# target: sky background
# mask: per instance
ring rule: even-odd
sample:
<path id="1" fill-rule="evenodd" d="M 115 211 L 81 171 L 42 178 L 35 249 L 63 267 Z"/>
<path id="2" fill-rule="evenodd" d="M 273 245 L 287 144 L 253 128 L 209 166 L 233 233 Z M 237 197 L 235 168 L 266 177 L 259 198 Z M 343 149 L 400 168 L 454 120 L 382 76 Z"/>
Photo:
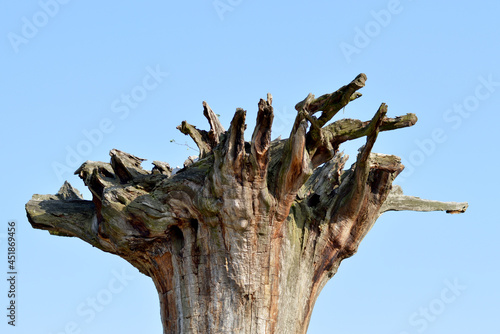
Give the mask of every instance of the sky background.
<path id="1" fill-rule="evenodd" d="M 154 159 L 178 166 L 197 151 L 190 150 L 191 141 L 174 128 L 184 120 L 205 129 L 209 127 L 202 115 L 202 100 L 207 101 L 227 128 L 237 106 L 246 109 L 250 135 L 257 112 L 257 102 L 271 91 L 275 110 L 273 137 L 288 137 L 295 114 L 294 106 L 311 92 L 317 96 L 335 91 L 363 71 L 368 78 L 362 98 L 348 105 L 339 116 L 369 120 L 383 101 L 389 105 L 388 117 L 416 113 L 420 121 L 413 127 L 381 134 L 373 151 L 401 156 L 407 168 L 394 183 L 402 185 L 406 194 L 444 201 L 469 201 L 467 214 L 392 212 L 382 215 L 360 246 L 357 254 L 343 262 L 337 274 L 323 290 L 315 306 L 308 333 L 377 334 L 454 333 L 499 334 L 500 289 L 498 196 L 498 157 L 496 113 L 500 104 L 500 1 L 330 1 L 255 1 L 235 0 L 117 2 L 85 1 L 28 0 L 19 2 L 2 1 L 0 12 L 0 113 L 2 118 L 0 174 L 3 188 L 0 213 L 1 305 L 1 333 L 161 333 L 158 298 L 152 281 L 122 259 L 96 249 L 78 239 L 51 236 L 45 231 L 31 229 L 23 207 L 33 194 L 55 194 L 66 179 L 90 199 L 82 181 L 72 174 L 85 160 L 109 161 L 109 152 L 113 147 L 146 159 L 142 166 L 149 170 Z M 7 326 L 7 222 L 17 223 L 18 246 L 17 327 Z M 365 139 L 344 144 L 344 151 L 353 158 Z"/>

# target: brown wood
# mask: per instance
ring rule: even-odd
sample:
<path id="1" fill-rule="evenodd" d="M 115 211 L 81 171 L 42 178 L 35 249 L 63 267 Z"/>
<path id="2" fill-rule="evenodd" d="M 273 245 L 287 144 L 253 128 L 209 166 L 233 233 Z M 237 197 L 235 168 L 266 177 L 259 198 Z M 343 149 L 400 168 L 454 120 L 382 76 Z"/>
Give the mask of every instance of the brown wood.
<path id="1" fill-rule="evenodd" d="M 76 172 L 93 194 L 92 201 L 85 201 L 69 183 L 65 183 L 57 195 L 35 195 L 26 205 L 28 218 L 34 228 L 48 230 L 51 234 L 77 237 L 104 251 L 121 256 L 154 281 L 159 294 L 164 333 L 305 333 L 318 295 L 326 283 L 336 272 L 342 260 L 354 254 L 363 238 L 383 212 L 391 210 L 442 211 L 458 213 L 466 211 L 467 203 L 437 202 L 404 195 L 399 187 L 393 187 L 392 182 L 404 168 L 397 156 L 371 153 L 379 132 L 413 126 L 418 119 L 413 114 L 392 118 L 386 118 L 387 106 L 383 103 L 370 121 L 344 119 L 327 124 L 344 106 L 362 95 L 356 91 L 364 86 L 367 77 L 362 73 L 349 84 L 332 93 L 316 98 L 311 94 L 296 106 L 297 114 L 289 139 L 270 141 L 273 116 L 272 97 L 259 101 L 256 125 L 249 143 L 244 140 L 246 111 L 238 108 L 226 132 L 212 109 L 204 102 L 204 114 L 210 125 L 210 131 L 200 130 L 184 121 L 178 129 L 191 136 L 200 149 L 200 159 L 174 174 L 168 164 L 156 160 L 152 172 L 141 168 L 142 159 L 115 149 L 111 150 L 111 163 L 86 161 Z M 338 152 L 340 143 L 364 136 L 368 138 L 351 169 L 344 169 L 347 157 Z"/>

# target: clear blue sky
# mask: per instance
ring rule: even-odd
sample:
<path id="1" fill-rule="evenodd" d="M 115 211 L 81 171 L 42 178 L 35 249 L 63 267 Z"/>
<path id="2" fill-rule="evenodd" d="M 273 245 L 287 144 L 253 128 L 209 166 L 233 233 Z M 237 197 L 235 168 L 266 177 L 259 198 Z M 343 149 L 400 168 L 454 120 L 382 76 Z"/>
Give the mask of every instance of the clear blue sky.
<path id="1" fill-rule="evenodd" d="M 184 120 L 206 129 L 201 102 L 206 99 L 227 127 L 236 107 L 247 109 L 250 129 L 255 118 L 258 100 L 271 91 L 276 114 L 273 136 L 287 137 L 294 117 L 294 105 L 312 91 L 316 96 L 336 90 L 363 71 L 369 77 L 362 98 L 349 105 L 341 116 L 368 120 L 383 101 L 388 104 L 390 117 L 415 112 L 420 121 L 412 128 L 381 134 L 374 151 L 401 156 L 408 167 L 398 180 L 406 194 L 447 201 L 469 201 L 470 207 L 466 214 L 400 212 L 383 214 L 361 245 L 357 254 L 344 262 L 317 301 L 308 333 L 378 334 L 453 333 L 499 334 L 500 289 L 498 196 L 498 156 L 496 115 L 500 101 L 499 1 L 341 1 L 257 1 L 233 0 L 124 2 L 33 0 L 2 3 L 0 12 L 1 60 L 0 64 L 2 180 L 0 247 L 2 276 L 6 275 L 6 230 L 9 219 L 18 222 L 18 327 L 6 325 L 7 281 L 0 279 L 1 333 L 111 333 L 161 333 L 157 295 L 152 282 L 125 261 L 97 250 L 77 239 L 51 236 L 46 232 L 32 229 L 25 216 L 24 205 L 34 193 L 55 193 L 66 179 L 88 197 L 81 180 L 71 173 L 86 160 L 109 161 L 109 149 L 116 148 L 149 160 L 142 165 L 149 169 L 153 160 L 163 160 L 176 167 L 195 152 L 169 142 L 192 143 L 174 128 Z M 344 146 L 352 157 L 362 140 Z"/>

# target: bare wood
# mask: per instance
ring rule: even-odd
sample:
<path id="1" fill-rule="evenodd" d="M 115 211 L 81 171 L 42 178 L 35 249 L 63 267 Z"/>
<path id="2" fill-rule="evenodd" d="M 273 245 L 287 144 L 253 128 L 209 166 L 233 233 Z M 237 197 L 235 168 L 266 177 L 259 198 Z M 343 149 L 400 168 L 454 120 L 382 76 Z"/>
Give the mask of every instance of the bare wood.
<path id="1" fill-rule="evenodd" d="M 210 127 L 210 131 L 208 132 L 208 136 L 210 143 L 211 148 L 213 148 L 219 144 L 220 140 L 220 136 L 225 132 L 224 128 L 221 124 L 217 115 L 213 111 L 207 102 L 203 101 L 203 114 L 207 119 L 209 123 Z"/>
<path id="2" fill-rule="evenodd" d="M 77 190 L 66 181 L 59 191 L 57 195 L 34 195 L 32 199 L 26 204 L 26 210 L 29 212 L 28 219 L 34 228 L 45 230 L 54 235 L 73 237 L 78 237 L 88 243 L 105 251 L 111 250 L 100 242 L 96 232 L 97 224 L 97 220 L 94 203 L 83 199 Z"/>
<path id="3" fill-rule="evenodd" d="M 281 159 L 281 167 L 279 171 L 276 175 L 277 179 L 273 181 L 274 187 L 274 195 L 280 204 L 278 212 L 278 221 L 283 221 L 287 215 L 296 194 L 299 189 L 305 182 L 312 173 L 312 168 L 306 146 L 306 141 L 307 121 L 299 115 L 296 120 L 289 139 L 284 143 Z"/>
<path id="4" fill-rule="evenodd" d="M 309 94 L 304 101 L 298 103 L 294 108 L 298 111 L 305 110 L 311 115 L 319 111 L 323 111 L 317 122 L 319 127 L 323 126 L 343 108 L 351 101 L 361 97 L 361 94 L 355 92 L 365 86 L 366 75 L 361 72 L 353 81 L 347 85 L 342 87 L 333 93 L 323 95 L 316 99 L 313 94 Z"/>
<path id="5" fill-rule="evenodd" d="M 168 163 L 163 162 L 159 161 L 153 161 L 154 168 L 152 169 L 152 173 L 155 174 L 163 174 L 169 176 L 171 176 L 173 170 Z"/>
<path id="6" fill-rule="evenodd" d="M 404 195 L 400 186 L 396 185 L 390 193 L 387 199 L 384 203 L 381 209 L 381 213 L 388 211 L 419 211 L 423 212 L 436 211 L 444 211 L 451 214 L 464 213 L 469 205 L 465 202 L 457 203 L 459 202 L 444 202 L 422 199 L 418 197 Z"/>
<path id="7" fill-rule="evenodd" d="M 352 176 L 353 184 L 348 188 L 343 188 L 346 192 L 342 197 L 342 205 L 338 210 L 340 216 L 344 215 L 348 217 L 358 216 L 365 198 L 368 185 L 367 181 L 370 173 L 370 169 L 371 165 L 369 160 L 371 151 L 378 135 L 381 124 L 384 117 L 387 112 L 387 106 L 382 104 L 373 118 L 366 128 L 368 133 L 367 137 L 366 144 L 360 149 Z"/>
<path id="8" fill-rule="evenodd" d="M 55 235 L 77 237 L 104 251 L 119 255 L 152 279 L 158 291 L 164 333 L 305 333 L 316 300 L 322 288 L 337 271 L 342 260 L 354 254 L 362 240 L 382 213 L 393 210 L 464 212 L 468 203 L 438 202 L 405 195 L 392 182 L 404 168 L 397 156 L 372 153 L 373 146 L 381 132 L 412 126 L 418 121 L 414 114 L 387 119 L 387 106 L 383 103 L 370 121 L 344 119 L 327 124 L 345 105 L 361 96 L 357 91 L 364 86 L 366 76 L 361 74 L 349 84 L 332 93 L 316 98 L 311 94 L 296 106 L 298 112 L 289 138 L 271 141 L 273 114 L 271 94 L 259 101 L 256 125 L 250 143 L 244 140 L 246 111 L 238 108 L 226 132 L 211 108 L 204 102 L 204 114 L 210 125 L 208 133 L 184 122 L 177 128 L 194 139 L 200 150 L 199 159 L 190 158 L 184 167 L 172 176 L 169 164 L 154 160 L 152 172 L 141 167 L 142 159 L 118 150 L 111 150 L 111 163 L 87 161 L 76 172 L 92 192 L 92 201 L 83 200 L 77 190 L 66 182 L 56 195 L 35 195 L 26 205 L 28 219 L 34 228 L 46 230 Z M 340 143 L 365 136 L 367 142 L 360 150 L 355 163 L 348 169 L 343 168 L 348 158 L 339 152 Z M 313 116 L 321 110 L 320 118 Z"/>
<path id="9" fill-rule="evenodd" d="M 313 144 L 309 144 L 309 151 L 312 156 L 313 166 L 317 166 L 331 159 L 341 144 L 349 140 L 353 140 L 367 135 L 370 130 L 370 125 L 371 121 L 363 121 L 351 119 L 343 119 L 332 123 L 321 129 L 321 139 Z M 379 128 L 379 131 L 388 131 L 398 129 L 415 125 L 418 119 L 415 114 L 407 114 L 407 115 L 391 118 L 384 117 Z"/>
<path id="10" fill-rule="evenodd" d="M 190 136 L 198 147 L 200 154 L 200 158 L 206 157 L 220 142 L 220 137 L 225 131 L 219 120 L 217 115 L 213 111 L 209 105 L 203 100 L 203 113 L 209 122 L 210 128 L 208 132 L 204 130 L 200 130 L 185 121 L 184 121 L 176 128 L 184 134 Z"/>
<path id="11" fill-rule="evenodd" d="M 258 106 L 258 111 L 256 123 L 251 142 L 251 153 L 255 160 L 255 169 L 259 171 L 259 177 L 265 182 L 269 160 L 269 152 L 271 141 L 271 131 L 273 119 L 274 118 L 272 104 L 272 97 L 269 93 L 268 95 L 267 101 L 260 99 Z"/>
<path id="12" fill-rule="evenodd" d="M 198 147 L 200 152 L 200 156 L 203 157 L 207 155 L 212 149 L 209 143 L 209 139 L 208 134 L 205 130 L 200 130 L 185 121 L 182 121 L 181 125 L 177 126 L 177 129 L 186 135 L 189 135 Z"/>
<path id="13" fill-rule="evenodd" d="M 246 111 L 240 108 L 239 107 L 236 111 L 229 128 L 226 141 L 224 146 L 225 162 L 227 164 L 224 171 L 230 174 L 238 175 L 238 179 L 241 180 L 243 176 L 242 172 L 245 152 L 245 147 L 244 132 L 246 128 L 245 120 L 246 118 Z"/>
<path id="14" fill-rule="evenodd" d="M 121 151 L 113 148 L 110 152 L 111 160 L 111 164 L 114 171 L 116 175 L 117 175 L 121 182 L 126 182 L 130 181 L 139 176 L 149 174 L 143 168 L 142 170 L 141 163 L 146 160 Z"/>

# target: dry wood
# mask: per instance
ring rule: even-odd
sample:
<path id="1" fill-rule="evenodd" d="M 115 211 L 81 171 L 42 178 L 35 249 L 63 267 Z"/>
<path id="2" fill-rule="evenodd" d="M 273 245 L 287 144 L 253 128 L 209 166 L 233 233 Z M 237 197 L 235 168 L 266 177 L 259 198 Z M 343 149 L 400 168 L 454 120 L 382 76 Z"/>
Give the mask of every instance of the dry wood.
<path id="1" fill-rule="evenodd" d="M 468 204 L 431 201 L 404 195 L 399 187 L 393 187 L 392 183 L 403 167 L 398 156 L 371 153 L 379 132 L 412 126 L 418 121 L 414 114 L 387 119 L 387 106 L 383 103 L 370 121 L 344 119 L 328 123 L 345 105 L 361 96 L 357 91 L 364 86 L 367 77 L 361 73 L 349 84 L 332 93 L 316 98 L 311 94 L 296 106 L 297 116 L 288 139 L 271 141 L 273 111 L 271 94 L 259 101 L 256 125 L 249 143 L 244 140 L 246 111 L 238 108 L 226 132 L 212 109 L 204 102 L 204 114 L 211 126 L 208 132 L 183 122 L 178 128 L 182 133 L 190 135 L 200 149 L 200 158 L 175 174 L 167 163 L 155 161 L 152 172 L 141 168 L 142 159 L 115 149 L 110 152 L 111 163 L 87 161 L 76 172 L 93 194 L 92 201 L 84 200 L 69 183 L 65 183 L 57 195 L 34 195 L 26 206 L 29 221 L 34 228 L 46 230 L 56 235 L 77 237 L 104 251 L 121 256 L 154 281 L 159 294 L 164 333 L 305 333 L 315 301 L 324 285 L 336 272 L 342 260 L 354 254 L 363 238 L 383 212 L 397 210 L 464 212 Z M 341 143 L 363 136 L 367 139 L 351 169 L 344 169 L 347 157 L 338 152 Z"/>

